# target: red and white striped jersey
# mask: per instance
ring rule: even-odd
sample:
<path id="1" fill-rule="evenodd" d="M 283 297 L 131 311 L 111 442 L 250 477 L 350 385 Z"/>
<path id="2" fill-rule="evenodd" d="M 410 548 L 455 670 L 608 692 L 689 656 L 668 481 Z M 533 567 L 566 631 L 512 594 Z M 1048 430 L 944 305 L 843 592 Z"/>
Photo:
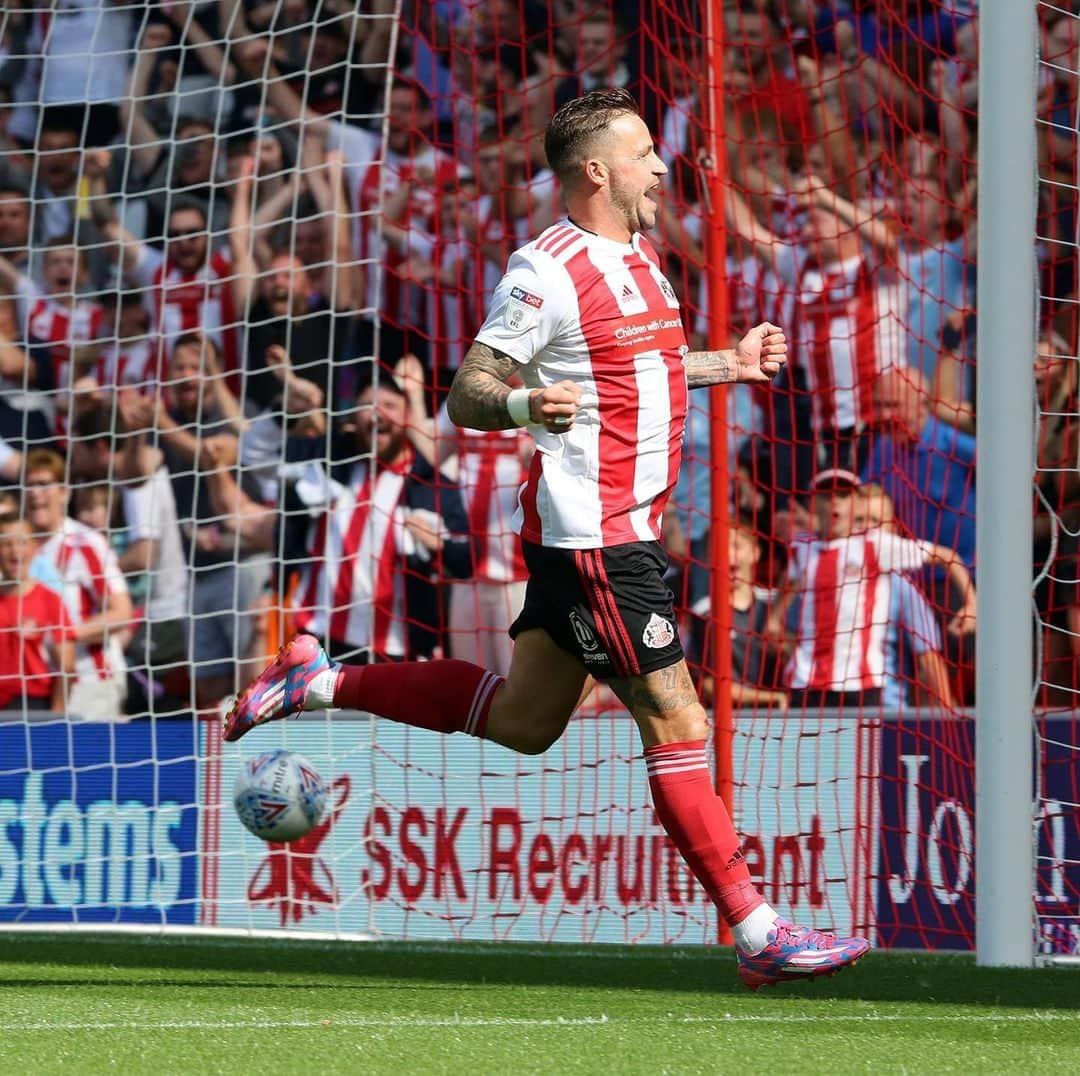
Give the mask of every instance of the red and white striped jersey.
<path id="1" fill-rule="evenodd" d="M 80 299 L 73 304 L 62 303 L 42 291 L 27 277 L 23 276 L 19 282 L 17 296 L 19 324 L 27 339 L 48 346 L 52 368 L 53 385 L 58 389 L 68 389 L 71 384 L 71 361 L 74 348 L 100 340 L 105 336 L 105 314 L 98 304 Z"/>
<path id="2" fill-rule="evenodd" d="M 559 436 L 538 425 L 528 427 L 537 444 L 515 522 L 525 540 L 549 546 L 580 549 L 659 540 L 662 511 L 677 479 L 686 412 L 687 388 L 683 357 L 687 349 L 678 300 L 650 243 L 638 233 L 624 244 L 588 232 L 564 219 L 512 255 L 478 340 L 508 355 L 521 365 L 526 387 L 547 387 L 562 380 L 574 381 L 584 392 L 573 429 Z"/>
<path id="3" fill-rule="evenodd" d="M 390 244 L 379 243 L 379 220 L 385 200 L 404 183 L 416 183 L 403 214 L 396 222 L 402 228 L 433 232 L 435 193 L 458 176 L 458 167 L 453 158 L 429 145 L 415 155 L 405 156 L 387 149 L 385 160 L 372 160 L 364 167 L 355 170 L 358 177 L 355 192 L 357 231 L 355 243 L 361 262 L 382 265 L 383 273 L 368 272 L 366 304 L 370 309 L 381 309 L 382 315 L 395 325 L 418 325 L 422 316 L 420 287 L 401 276 L 400 270 L 409 253 Z M 381 307 L 376 302 L 381 275 Z"/>
<path id="4" fill-rule="evenodd" d="M 916 570 L 928 562 L 931 543 L 907 539 L 887 531 L 876 529 L 832 541 L 798 535 L 789 548 L 788 578 L 801 595 L 798 640 L 788 670 L 790 688 L 852 693 L 884 686 L 886 632 L 889 618 L 890 588 L 889 573 Z"/>
<path id="5" fill-rule="evenodd" d="M 42 544 L 38 554 L 46 557 L 57 569 L 63 581 L 63 598 L 73 624 L 77 626 L 104 611 L 109 595 L 127 593 L 127 587 L 115 554 L 104 537 L 100 533 L 69 517 L 65 517 L 61 529 Z M 76 673 L 81 678 L 111 679 L 123 675 L 126 666 L 119 638 L 115 631 L 109 636 L 108 645 L 76 643 Z"/>
<path id="6" fill-rule="evenodd" d="M 158 251 L 144 245 L 139 261 L 131 272 L 138 285 L 148 289 L 146 304 L 153 320 L 153 328 L 161 337 L 167 353 L 171 352 L 173 341 L 183 333 L 198 331 L 206 333 L 219 349 L 223 371 L 232 372 L 239 369 L 238 326 L 232 287 L 234 272 L 231 256 L 224 250 L 213 252 L 201 269 L 189 273 L 168 265 Z"/>
<path id="7" fill-rule="evenodd" d="M 483 321 L 484 302 L 475 281 L 483 279 L 484 261 L 476 243 L 462 234 L 455 237 L 437 236 L 430 245 L 429 254 L 434 273 L 432 286 L 428 291 L 428 313 L 425 325 L 432 338 L 435 354 L 441 367 L 447 370 L 458 370 Z"/>
<path id="8" fill-rule="evenodd" d="M 729 254 L 726 259 L 727 306 L 726 321 L 731 337 L 740 338 L 754 325 L 767 321 L 784 328 L 790 334 L 793 321 L 793 289 L 775 272 L 754 256 L 737 257 Z M 696 331 L 704 337 L 710 338 L 708 286 L 708 274 L 702 274 L 698 291 L 698 317 L 695 323 Z M 727 346 L 727 340 L 718 340 L 715 344 Z"/>
<path id="9" fill-rule="evenodd" d="M 155 339 L 143 338 L 130 340 L 112 340 L 103 347 L 96 369 L 97 383 L 110 388 L 134 387 L 143 395 L 155 395 L 157 385 L 166 375 L 163 369 L 161 348 Z"/>
<path id="10" fill-rule="evenodd" d="M 499 583 L 525 580 L 528 574 L 523 557 L 520 538 L 512 524 L 518 502 L 518 491 L 527 478 L 527 470 L 522 461 L 522 440 L 527 438 L 525 431 L 518 429 L 482 431 L 456 427 L 449 419 L 445 405 L 439 411 L 436 421 L 436 437 L 456 444 L 458 467 L 458 482 L 463 494 L 469 522 L 469 531 L 476 549 L 472 578 L 482 581 Z"/>
<path id="11" fill-rule="evenodd" d="M 371 648 L 376 654 L 399 658 L 407 654 L 405 602 L 404 558 L 413 548 L 405 524 L 407 510 L 402 502 L 406 479 L 412 460 L 409 454 L 402 465 L 379 469 L 373 484 L 370 465 L 365 461 L 357 464 L 350 484 L 320 518 L 311 547 L 312 560 L 305 566 L 298 593 L 302 595 L 298 620 L 304 631 L 358 648 Z"/>
<path id="12" fill-rule="evenodd" d="M 901 298 L 896 279 L 862 255 L 823 268 L 792 247 L 782 247 L 778 253 L 778 270 L 794 288 L 796 309 L 796 342 L 792 361 L 804 368 L 813 408 L 814 430 L 819 433 L 857 428 L 870 424 L 874 419 L 873 388 L 877 374 L 888 367 L 905 364 L 905 337 L 900 316 Z"/>

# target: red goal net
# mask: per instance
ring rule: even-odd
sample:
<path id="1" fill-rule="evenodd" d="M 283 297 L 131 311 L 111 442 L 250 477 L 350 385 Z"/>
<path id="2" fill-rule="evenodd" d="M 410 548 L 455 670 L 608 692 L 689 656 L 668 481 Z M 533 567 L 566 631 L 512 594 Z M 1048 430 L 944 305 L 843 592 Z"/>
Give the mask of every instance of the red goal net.
<path id="1" fill-rule="evenodd" d="M 434 255 L 401 262 L 438 314 L 419 335 L 436 405 L 511 251 L 562 212 L 542 153 L 542 128 L 556 106 L 587 88 L 618 84 L 634 92 L 669 170 L 653 241 L 680 298 L 691 349 L 729 347 L 761 320 L 783 326 L 791 341 L 791 363 L 775 385 L 692 393 L 683 468 L 664 530 L 683 636 L 703 701 L 716 710 L 717 785 L 733 806 L 752 871 L 772 902 L 819 926 L 870 930 L 881 944 L 966 948 L 973 940 L 973 702 L 975 128 L 976 20 L 969 4 L 826 4 L 791 2 L 687 5 L 647 0 L 635 5 L 498 3 L 449 22 L 438 5 L 400 31 L 402 73 L 420 77 L 429 61 L 450 76 L 432 99 L 431 140 L 457 161 L 458 177 L 438 206 Z M 494 627 L 483 582 L 451 586 L 448 651 L 470 655 Z M 563 910 L 582 926 L 622 913 L 629 938 L 643 905 L 612 900 L 590 839 L 596 887 Z M 607 803 L 598 786 L 578 808 L 557 812 L 563 840 L 605 815 L 640 819 L 641 801 Z M 653 884 L 663 927 L 643 935 L 665 940 L 710 933 L 706 918 Z M 570 733 L 630 744 L 600 691 Z M 488 535 L 509 529 L 510 495 L 500 518 L 474 484 L 471 496 Z M 528 810 L 533 767 L 521 763 L 517 795 L 522 825 L 544 827 Z M 594 762 L 555 747 L 556 775 Z M 611 856 L 614 873 L 629 871 L 626 851 Z M 515 604 L 509 599 L 496 626 L 506 627 Z"/>

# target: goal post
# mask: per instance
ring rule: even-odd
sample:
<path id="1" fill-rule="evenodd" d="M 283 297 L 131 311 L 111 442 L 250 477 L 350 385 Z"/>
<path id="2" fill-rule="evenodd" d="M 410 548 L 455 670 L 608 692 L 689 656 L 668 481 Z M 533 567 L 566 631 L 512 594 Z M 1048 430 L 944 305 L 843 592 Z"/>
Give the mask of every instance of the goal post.
<path id="1" fill-rule="evenodd" d="M 1034 954 L 1034 852 L 1032 812 L 1034 694 L 1032 632 L 1026 610 L 1031 607 L 1032 493 L 1034 426 L 1033 380 L 1027 358 L 1036 346 L 1036 156 L 1037 12 L 1034 5 L 988 0 L 980 8 L 978 300 L 977 366 L 978 454 L 977 548 L 980 611 L 976 655 L 976 854 L 977 858 L 976 951 L 979 964 L 1029 966 Z"/>

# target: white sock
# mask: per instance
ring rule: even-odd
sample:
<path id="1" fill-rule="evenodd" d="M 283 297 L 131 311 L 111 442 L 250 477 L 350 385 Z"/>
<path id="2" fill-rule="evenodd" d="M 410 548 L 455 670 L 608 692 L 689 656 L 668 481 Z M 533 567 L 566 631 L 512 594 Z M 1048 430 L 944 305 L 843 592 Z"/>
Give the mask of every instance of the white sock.
<path id="1" fill-rule="evenodd" d="M 779 914 L 767 904 L 763 903 L 755 909 L 744 919 L 731 927 L 734 942 L 739 951 L 748 956 L 759 954 L 769 943 L 769 934 Z"/>
<path id="2" fill-rule="evenodd" d="M 308 686 L 303 707 L 305 711 L 327 709 L 334 707 L 333 697 L 340 670 L 340 665 L 335 663 L 330 665 L 328 669 L 316 674 Z"/>

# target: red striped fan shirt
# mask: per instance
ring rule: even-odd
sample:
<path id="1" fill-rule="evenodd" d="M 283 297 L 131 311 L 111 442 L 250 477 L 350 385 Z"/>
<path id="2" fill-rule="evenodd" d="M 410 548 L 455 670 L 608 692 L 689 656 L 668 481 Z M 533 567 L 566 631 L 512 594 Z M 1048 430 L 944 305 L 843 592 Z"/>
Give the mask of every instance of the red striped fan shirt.
<path id="1" fill-rule="evenodd" d="M 525 580 L 527 576 L 520 539 L 513 526 L 519 490 L 527 478 L 527 469 L 522 462 L 522 439 L 528 437 L 522 429 L 483 431 L 459 428 L 451 424 L 444 404 L 436 420 L 437 437 L 455 442 L 458 465 L 458 482 L 463 494 L 476 556 L 473 573 L 474 579 L 499 583 Z"/>
<path id="2" fill-rule="evenodd" d="M 904 331 L 900 316 L 900 292 L 894 277 L 862 255 L 823 267 L 795 252 L 795 248 L 783 248 L 788 253 L 778 259 L 778 270 L 794 288 L 796 332 L 793 361 L 804 368 L 813 406 L 814 431 L 821 433 L 858 428 L 873 423 L 873 387 L 878 373 L 891 366 L 906 364 Z"/>
<path id="3" fill-rule="evenodd" d="M 405 611 L 404 558 L 409 543 L 405 530 L 406 511 L 402 503 L 407 474 L 413 461 L 410 453 L 399 466 L 379 469 L 374 479 L 366 461 L 356 465 L 350 487 L 342 489 L 335 503 L 326 510 L 315 531 L 311 549 L 313 559 L 305 566 L 299 592 L 302 596 L 298 623 L 310 633 L 393 658 L 406 655 L 408 642 Z"/>
<path id="4" fill-rule="evenodd" d="M 108 595 L 127 592 L 127 587 L 115 554 L 104 537 L 98 532 L 71 518 L 65 518 L 60 530 L 43 543 L 38 552 L 55 565 L 64 583 L 63 598 L 73 624 L 77 626 L 105 610 Z M 125 665 L 119 638 L 114 631 L 106 643 L 76 644 L 76 672 L 79 677 L 107 679 L 122 675 Z"/>
<path id="5" fill-rule="evenodd" d="M 929 560 L 930 543 L 907 539 L 890 532 L 876 529 L 831 541 L 800 535 L 791 544 L 787 576 L 801 594 L 797 645 L 788 668 L 791 688 L 853 693 L 884 686 L 886 636 L 889 618 L 890 573 L 917 570 Z"/>
<path id="6" fill-rule="evenodd" d="M 193 272 L 186 272 L 168 264 L 160 253 L 144 246 L 141 257 L 132 273 L 133 278 L 148 291 L 146 302 L 153 319 L 153 326 L 168 351 L 177 337 L 187 332 L 198 331 L 206 333 L 220 350 L 223 371 L 233 372 L 239 369 L 238 326 L 232 284 L 235 273 L 230 255 L 224 250 L 212 252 L 204 266 Z"/>

